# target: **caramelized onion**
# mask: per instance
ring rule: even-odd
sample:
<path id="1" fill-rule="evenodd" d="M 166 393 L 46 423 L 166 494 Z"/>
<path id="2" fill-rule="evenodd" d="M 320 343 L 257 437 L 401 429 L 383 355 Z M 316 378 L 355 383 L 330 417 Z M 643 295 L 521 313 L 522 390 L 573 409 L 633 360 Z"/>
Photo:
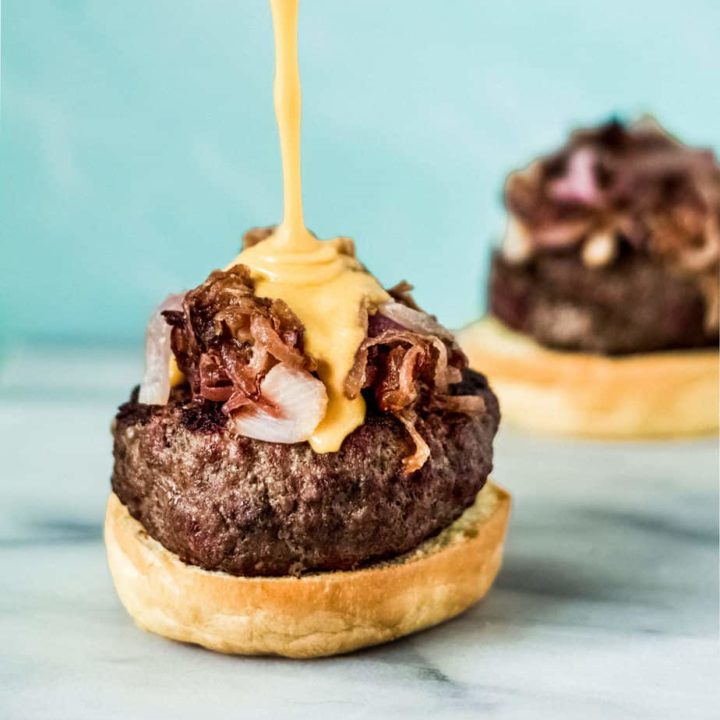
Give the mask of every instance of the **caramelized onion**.
<path id="1" fill-rule="evenodd" d="M 401 284 L 393 294 L 397 300 L 381 304 L 368 321 L 368 336 L 359 347 L 354 364 L 346 379 L 345 394 L 353 399 L 364 389 L 368 391 L 381 411 L 392 413 L 401 421 L 415 444 L 415 452 L 403 460 L 404 473 L 409 474 L 421 468 L 430 455 L 429 447 L 416 427 L 417 409 L 421 407 L 440 409 L 450 412 L 477 413 L 485 410 L 481 398 L 452 395 L 450 386 L 460 381 L 468 360 L 457 345 L 452 334 L 432 317 L 418 308 L 408 294 L 409 286 Z"/>

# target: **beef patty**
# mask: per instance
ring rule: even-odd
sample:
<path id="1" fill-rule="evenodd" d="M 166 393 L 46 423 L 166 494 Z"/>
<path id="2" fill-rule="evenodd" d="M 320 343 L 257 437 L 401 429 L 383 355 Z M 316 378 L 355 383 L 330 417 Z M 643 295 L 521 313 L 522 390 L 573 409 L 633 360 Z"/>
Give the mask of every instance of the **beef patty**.
<path id="1" fill-rule="evenodd" d="M 705 301 L 695 281 L 672 272 L 646 257 L 627 251 L 612 265 L 599 268 L 586 267 L 574 249 L 537 255 L 525 264 L 511 264 L 496 252 L 492 265 L 489 303 L 491 313 L 509 327 L 530 335 L 543 345 L 564 350 L 574 350 L 611 355 L 706 347 L 718 343 L 717 331 L 709 332 L 704 328 Z"/>
<path id="2" fill-rule="evenodd" d="M 315 454 L 307 443 L 287 445 L 260 441 L 232 434 L 218 403 L 191 400 L 186 392 L 176 390 L 166 406 L 139 405 L 135 397 L 119 408 L 113 427 L 115 461 L 112 482 L 113 491 L 151 536 L 187 563 L 244 576 L 298 574 L 305 571 L 350 569 L 408 551 L 453 522 L 474 500 L 492 468 L 492 441 L 499 423 L 499 405 L 483 376 L 468 370 L 452 392 L 483 396 L 486 408 L 483 413 L 468 415 L 438 409 L 418 411 L 417 427 L 431 448 L 431 456 L 419 471 L 404 477 L 401 459 L 413 452 L 412 440 L 398 419 L 369 407 L 365 423 L 346 438 L 338 453 Z"/>

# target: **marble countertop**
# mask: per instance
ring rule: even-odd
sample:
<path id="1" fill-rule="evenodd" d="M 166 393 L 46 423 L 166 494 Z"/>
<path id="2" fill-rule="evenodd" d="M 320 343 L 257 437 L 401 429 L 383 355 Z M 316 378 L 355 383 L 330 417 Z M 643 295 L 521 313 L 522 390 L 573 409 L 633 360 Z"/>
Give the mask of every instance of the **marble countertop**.
<path id="1" fill-rule="evenodd" d="M 495 480 L 512 491 L 515 502 L 503 569 L 487 599 L 461 617 L 411 638 L 344 657 L 312 661 L 224 657 L 137 631 L 116 598 L 105 563 L 101 526 L 111 464 L 109 424 L 114 408 L 140 376 L 139 359 L 117 352 L 67 350 L 48 352 L 25 350 L 9 352 L 0 368 L 0 488 L 0 559 L 3 581 L 0 602 L 0 717 L 25 719 L 200 718 L 478 718 L 711 718 L 718 713 L 718 443 L 712 440 L 662 443 L 598 443 L 528 437 L 503 431 L 497 442 Z"/>

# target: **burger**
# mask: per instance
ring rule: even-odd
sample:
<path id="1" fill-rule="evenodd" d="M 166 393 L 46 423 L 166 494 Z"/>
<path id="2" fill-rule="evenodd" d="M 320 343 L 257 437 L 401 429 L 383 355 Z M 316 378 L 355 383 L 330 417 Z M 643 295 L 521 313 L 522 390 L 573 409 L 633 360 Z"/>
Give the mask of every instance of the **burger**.
<path id="1" fill-rule="evenodd" d="M 277 227 L 255 229 L 245 235 L 242 252 L 223 270 L 216 270 L 195 289 L 168 297 L 151 317 L 146 333 L 146 368 L 142 384 L 119 409 L 113 425 L 114 465 L 105 529 L 109 565 L 121 601 L 141 628 L 222 652 L 310 657 L 335 654 L 397 638 L 460 613 L 485 594 L 499 568 L 509 509 L 509 495 L 488 481 L 499 418 L 498 403 L 484 376 L 472 370 L 451 333 L 415 304 L 405 283 L 386 291 L 357 259 L 352 241 L 342 237 L 322 241 L 307 230 L 303 217 L 300 158 L 300 86 L 297 53 L 298 0 L 271 0 L 276 48 L 275 104 L 283 166 L 284 218 Z"/>
<path id="2" fill-rule="evenodd" d="M 333 280 L 302 286 L 301 293 L 263 277 L 256 258 L 273 253 L 274 230 L 267 228 L 248 232 L 238 262 L 214 272 L 194 290 L 168 297 L 151 316 L 146 335 L 146 370 L 142 383 L 119 409 L 113 423 L 114 465 L 105 529 L 109 565 L 121 601 L 140 627 L 167 637 L 224 652 L 309 657 L 340 653 L 393 639 L 440 622 L 463 611 L 485 594 L 498 571 L 509 511 L 509 495 L 488 480 L 499 419 L 498 401 L 483 375 L 473 371 L 451 333 L 415 304 L 405 282 L 386 292 L 356 259 L 350 240 L 316 241 L 320 252 L 330 251 L 343 266 L 342 301 L 355 281 L 374 288 L 348 315 L 331 304 Z M 321 313 L 312 314 L 307 296 L 320 296 Z"/>
<path id="3" fill-rule="evenodd" d="M 627 125 L 615 120 L 599 127 L 575 131 L 563 148 L 508 176 L 504 196 L 509 221 L 502 245 L 493 255 L 489 286 L 489 316 L 462 331 L 461 342 L 475 367 L 484 367 L 501 399 L 504 417 L 516 426 L 555 433 L 605 437 L 665 437 L 714 433 L 718 431 L 718 273 L 720 256 L 720 168 L 712 151 L 685 146 L 648 117 Z"/>

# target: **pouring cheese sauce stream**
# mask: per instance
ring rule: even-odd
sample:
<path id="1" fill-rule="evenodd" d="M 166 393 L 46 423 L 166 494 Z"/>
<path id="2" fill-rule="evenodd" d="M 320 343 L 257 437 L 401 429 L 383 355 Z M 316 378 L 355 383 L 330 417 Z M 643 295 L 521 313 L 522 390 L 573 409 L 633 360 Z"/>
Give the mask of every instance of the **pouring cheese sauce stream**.
<path id="1" fill-rule="evenodd" d="M 366 309 L 372 310 L 391 298 L 373 277 L 362 269 L 356 259 L 342 252 L 343 242 L 339 239 L 320 241 L 304 225 L 301 182 L 300 142 L 301 97 L 297 50 L 297 25 L 299 0 L 270 0 L 275 37 L 276 63 L 274 98 L 282 158 L 284 199 L 284 218 L 270 237 L 240 253 L 230 265 L 241 263 L 249 267 L 256 283 L 255 291 L 259 296 L 283 299 L 305 325 L 305 349 L 318 361 L 318 374 L 327 389 L 328 401 L 326 413 L 309 440 L 314 451 L 320 453 L 337 451 L 347 435 L 365 421 L 365 405 L 361 396 L 350 400 L 344 393 L 344 382 L 354 362 L 356 352 L 366 335 Z"/>

